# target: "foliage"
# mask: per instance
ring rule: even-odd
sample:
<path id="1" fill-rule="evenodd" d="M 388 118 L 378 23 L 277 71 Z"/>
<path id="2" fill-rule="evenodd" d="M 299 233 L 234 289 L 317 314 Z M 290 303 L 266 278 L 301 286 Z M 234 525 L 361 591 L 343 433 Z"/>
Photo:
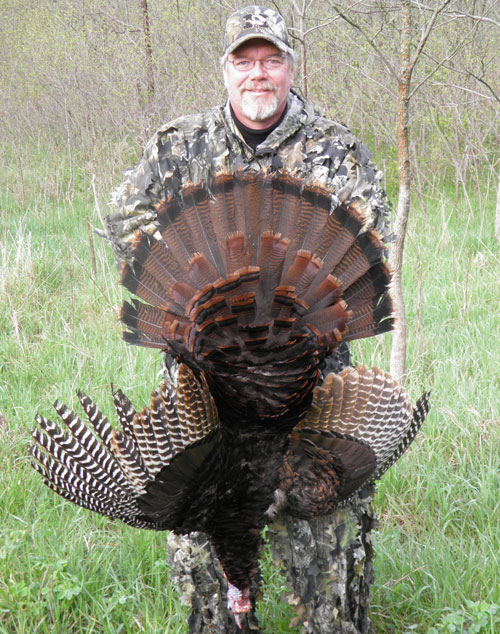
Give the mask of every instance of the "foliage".
<path id="1" fill-rule="evenodd" d="M 221 101 L 224 97 L 219 65 L 223 26 L 231 9 L 230 3 L 191 1 L 169 3 L 151 0 L 149 5 L 155 84 L 155 97 L 149 103 L 140 2 L 136 0 L 88 0 L 84 3 L 25 0 L 21 5 L 13 0 L 2 0 L 0 31 L 0 102 L 5 136 L 17 147 L 23 147 L 23 139 L 50 140 L 81 155 L 92 174 L 99 163 L 99 184 L 109 187 L 129 163 L 131 138 L 135 148 L 142 147 L 160 123 Z M 469 17 L 470 3 L 465 0 L 453 0 L 436 27 L 436 36 L 431 37 L 414 73 L 414 86 L 422 83 L 412 102 L 411 135 L 417 187 L 440 187 L 451 171 L 459 187 L 478 172 L 493 168 L 497 160 L 499 112 L 495 95 L 500 96 L 500 68 L 495 62 L 500 44 L 500 9 L 496 0 L 485 0 L 474 5 L 475 19 Z M 372 44 L 394 69 L 399 63 L 399 16 L 397 3 L 365 1 L 353 3 L 346 0 L 302 3 L 297 0 L 282 0 L 275 3 L 297 35 L 301 22 L 297 7 L 303 5 L 309 95 L 328 114 L 345 123 L 371 144 L 384 170 L 385 148 L 395 145 L 396 81 L 372 48 Z M 431 0 L 426 6 L 416 2 L 412 14 L 416 34 L 421 32 L 438 0 Z M 371 44 L 336 14 L 333 7 L 338 6 L 367 32 Z M 296 84 L 301 86 L 303 69 L 299 59 Z M 302 48 L 297 40 L 294 44 L 300 57 Z"/>
<path id="2" fill-rule="evenodd" d="M 428 629 L 427 634 L 494 634 L 500 627 L 500 606 L 497 604 L 492 604 L 482 601 L 475 602 L 467 600 L 463 608 L 455 611 L 447 610 L 436 626 Z"/>

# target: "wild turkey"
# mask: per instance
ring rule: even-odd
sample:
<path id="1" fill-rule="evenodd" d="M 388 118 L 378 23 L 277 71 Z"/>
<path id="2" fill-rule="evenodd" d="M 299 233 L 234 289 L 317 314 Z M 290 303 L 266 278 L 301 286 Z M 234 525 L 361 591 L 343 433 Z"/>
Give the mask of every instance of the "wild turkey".
<path id="1" fill-rule="evenodd" d="M 364 485 L 380 477 L 411 443 L 429 410 L 425 393 L 413 408 L 404 390 L 380 369 L 349 368 L 318 383 L 320 364 L 340 343 L 385 332 L 392 327 L 392 304 L 388 290 L 391 275 L 383 259 L 384 246 L 374 231 L 362 231 L 363 220 L 354 205 L 331 208 L 331 196 L 321 188 L 306 185 L 288 174 L 245 173 L 217 174 L 210 186 L 185 187 L 181 197 L 157 205 L 157 234 L 136 233 L 132 262 L 123 266 L 121 283 L 143 301 L 124 302 L 121 319 L 128 329 L 123 336 L 129 343 L 165 350 L 180 362 L 177 381 L 166 381 L 153 393 L 150 408 L 137 412 L 120 390 L 113 395 L 122 430 L 114 430 L 90 399 L 80 394 L 80 401 L 94 431 L 63 405 L 54 405 L 66 427 L 65 431 L 42 416 L 34 432 L 33 465 L 50 488 L 70 501 L 137 527 L 186 533 L 204 530 L 212 543 L 229 582 L 228 602 L 237 620 L 250 609 L 249 587 L 257 572 L 262 530 L 275 512 L 285 509 L 298 518 L 329 513 Z"/>

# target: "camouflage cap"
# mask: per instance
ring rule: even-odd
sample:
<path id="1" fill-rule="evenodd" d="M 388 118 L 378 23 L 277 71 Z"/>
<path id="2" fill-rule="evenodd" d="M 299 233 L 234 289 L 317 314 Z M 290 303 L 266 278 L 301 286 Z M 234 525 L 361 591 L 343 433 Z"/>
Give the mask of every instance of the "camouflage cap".
<path id="1" fill-rule="evenodd" d="M 269 41 L 285 53 L 295 56 L 289 42 L 286 25 L 283 19 L 278 13 L 271 9 L 256 5 L 251 5 L 235 12 L 227 20 L 224 38 L 224 46 L 223 59 L 245 42 L 252 39 L 261 38 Z"/>

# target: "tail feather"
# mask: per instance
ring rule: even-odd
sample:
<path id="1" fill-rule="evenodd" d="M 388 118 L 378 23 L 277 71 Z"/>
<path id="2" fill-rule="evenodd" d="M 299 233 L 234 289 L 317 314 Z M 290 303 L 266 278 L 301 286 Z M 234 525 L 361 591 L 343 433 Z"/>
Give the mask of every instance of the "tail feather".
<path id="1" fill-rule="evenodd" d="M 267 231 L 262 234 L 259 251 L 256 263 L 261 272 L 261 292 L 264 297 L 271 297 L 274 291 L 278 286 L 282 278 L 284 262 L 290 243 L 289 239 L 281 239 L 280 235 Z"/>
<path id="2" fill-rule="evenodd" d="M 189 234 L 192 238 L 193 252 L 205 255 L 215 274 L 209 281 L 213 281 L 219 277 L 223 276 L 227 273 L 221 251 L 217 244 L 217 236 L 211 220 L 211 208 L 208 197 L 199 187 L 189 186 L 183 190 L 183 200 L 186 214 L 185 217 L 189 231 Z"/>
<path id="3" fill-rule="evenodd" d="M 129 344 L 154 349 L 165 350 L 166 347 L 164 337 L 153 338 L 140 332 L 128 331 L 123 333 L 123 340 Z"/>
<path id="4" fill-rule="evenodd" d="M 332 306 L 316 311 L 310 315 L 306 315 L 303 320 L 319 329 L 321 331 L 333 332 L 337 331 L 342 338 L 345 333 L 346 325 L 347 305 L 342 300 Z"/>
<path id="5" fill-rule="evenodd" d="M 352 245 L 362 229 L 363 224 L 361 218 L 352 210 L 342 204 L 332 210 L 323 229 L 322 238 L 315 250 L 319 257 L 323 258 L 324 270 L 331 273 L 341 260 L 344 255 Z"/>
<path id="6" fill-rule="evenodd" d="M 250 249 L 247 241 L 243 232 L 239 231 L 238 232 L 228 233 L 225 242 L 226 267 L 230 275 L 241 269 L 251 267 L 252 257 L 252 249 Z"/>
<path id="7" fill-rule="evenodd" d="M 168 313 L 153 306 L 141 303 L 133 299 L 133 304 L 124 301 L 121 313 L 121 321 L 133 331 L 142 333 L 151 336 L 156 336 L 165 342 L 165 334 L 172 322 L 168 317 Z"/>
<path id="8" fill-rule="evenodd" d="M 212 195 L 210 209 L 210 216 L 213 228 L 216 236 L 230 236 L 234 234 L 238 231 L 243 239 L 244 232 L 241 224 L 238 230 L 236 227 L 236 208 L 234 199 L 231 194 L 233 185 L 233 175 L 230 173 L 220 173 L 211 186 L 211 191 Z M 228 274 L 236 270 L 227 264 L 226 269 Z"/>
<path id="9" fill-rule="evenodd" d="M 342 294 L 341 286 L 337 279 L 331 275 L 328 275 L 319 285 L 311 285 L 311 288 L 305 293 L 303 298 L 305 303 L 309 306 L 309 310 L 312 312 L 319 310 L 338 302 Z"/>
<path id="10" fill-rule="evenodd" d="M 273 205 L 273 198 L 274 190 L 272 181 L 267 177 L 266 172 L 260 172 L 257 180 L 259 184 L 259 189 L 258 208 L 252 214 L 252 220 L 250 228 L 250 234 L 256 236 L 256 254 L 260 244 L 260 240 L 263 233 L 274 232 L 274 223 L 276 218 L 275 213 L 275 209 Z"/>
<path id="11" fill-rule="evenodd" d="M 139 295 L 141 288 L 156 280 L 158 289 L 166 288 L 178 279 L 183 279 L 184 270 L 165 243 L 155 239 L 146 233 L 136 234 L 134 245 L 134 257 L 133 266 L 125 264 L 122 272 L 121 283 L 133 293 Z M 147 301 L 152 301 L 144 298 Z"/>
<path id="12" fill-rule="evenodd" d="M 186 301 L 185 297 L 191 297 L 195 290 L 184 281 L 179 282 L 183 277 L 176 278 L 171 275 L 166 280 L 162 270 L 169 266 L 170 256 L 163 262 L 163 266 L 155 269 L 148 265 L 153 258 L 148 257 L 150 251 L 147 243 L 152 240 L 149 236 L 144 236 L 138 244 L 138 258 L 134 260 L 133 265 L 125 264 L 122 270 L 120 283 L 132 293 L 154 306 L 161 307 L 179 315 L 184 313 Z M 161 277 L 156 277 L 156 270 L 160 269 Z M 155 251 L 159 252 L 163 249 L 158 247 Z"/>
<path id="13" fill-rule="evenodd" d="M 124 338 L 131 343 L 169 350 L 215 377 L 211 364 L 220 348 L 230 365 L 244 360 L 248 368 L 272 362 L 275 350 L 288 342 L 291 349 L 306 337 L 311 341 L 311 380 L 323 358 L 341 342 L 385 332 L 392 326 L 392 303 L 387 299 L 390 274 L 383 261 L 383 245 L 374 231 L 361 232 L 362 220 L 354 209 L 342 205 L 332 210 L 330 193 L 318 187 L 308 186 L 288 174 L 239 173 L 215 175 L 210 195 L 205 187 L 190 185 L 183 191 L 182 204 L 177 199 L 164 203 L 158 211 L 158 227 L 166 247 L 160 249 L 149 236 L 137 238 L 132 265 L 126 265 L 121 282 L 144 302 L 124 303 L 121 320 L 129 329 Z M 258 416 L 276 416 L 280 413 L 265 407 Z M 248 375 L 241 387 L 244 396 L 250 381 L 258 379 L 257 373 L 253 379 Z"/>
<path id="14" fill-rule="evenodd" d="M 254 246 L 258 235 L 258 225 L 261 200 L 260 186 L 262 182 L 263 173 L 259 173 L 256 178 L 251 172 L 247 173 L 240 173 L 238 177 L 233 181 L 232 190 L 232 197 L 234 202 L 235 214 L 235 231 L 243 231 L 245 235 L 251 237 L 252 241 L 252 246 Z"/>
<path id="15" fill-rule="evenodd" d="M 194 287 L 194 288 L 199 289 L 204 287 L 208 284 L 215 282 L 219 278 L 219 274 L 217 270 L 210 260 L 203 253 L 195 253 L 190 261 L 189 272 L 188 272 L 190 280 Z M 193 291 L 187 301 L 191 298 L 195 291 Z"/>
<path id="16" fill-rule="evenodd" d="M 307 250 L 311 234 L 311 224 L 316 221 L 321 228 L 323 218 L 321 218 L 321 212 L 325 211 L 320 207 L 316 207 L 318 200 L 326 200 L 327 209 L 327 213 L 331 206 L 331 202 L 328 196 L 323 194 L 323 198 L 319 195 L 317 188 L 302 189 L 300 214 L 296 217 L 295 224 L 292 230 L 293 239 L 292 246 L 294 251 L 301 250 Z"/>
<path id="17" fill-rule="evenodd" d="M 390 298 L 388 291 L 391 280 L 391 272 L 388 266 L 384 263 L 376 264 L 344 291 L 343 296 L 344 300 L 349 304 L 351 310 L 358 308 L 371 300 L 375 301 L 384 296 Z"/>
<path id="18" fill-rule="evenodd" d="M 349 341 L 379 334 L 390 331 L 393 327 L 394 319 L 391 315 L 392 309 L 392 301 L 390 297 L 384 296 L 378 301 L 368 304 L 362 305 L 351 312 L 349 319 L 347 321 L 347 332 L 344 340 Z"/>
<path id="19" fill-rule="evenodd" d="M 292 247 L 289 251 L 290 253 L 285 261 L 285 270 L 288 268 L 290 260 L 293 259 L 293 248 L 296 246 L 293 241 L 295 233 L 302 207 L 302 201 L 303 183 L 286 174 L 279 179 L 274 179 L 273 215 L 275 219 L 275 232 L 291 240 Z M 282 213 L 285 208 L 288 213 Z"/>
<path id="20" fill-rule="evenodd" d="M 299 297 L 307 291 L 310 287 L 312 282 L 322 267 L 322 260 L 309 251 L 301 250 L 297 251 L 294 259 L 283 278 L 282 284 L 294 287 L 296 293 Z"/>
<path id="21" fill-rule="evenodd" d="M 350 247 L 341 260 L 335 267 L 332 274 L 337 278 L 345 289 L 346 289 L 357 280 L 370 270 L 373 265 L 377 264 L 381 261 L 383 252 L 383 245 L 374 232 L 368 232 L 358 236 L 356 240 Z"/>
<path id="22" fill-rule="evenodd" d="M 124 301 L 120 317 L 122 322 L 131 330 L 124 334 L 124 338 L 132 343 L 137 343 L 144 346 L 157 348 L 165 350 L 169 339 L 184 338 L 192 324 L 188 319 L 179 316 L 150 305 L 133 300 L 133 304 Z"/>
<path id="23" fill-rule="evenodd" d="M 184 207 L 180 199 L 174 198 L 167 202 L 161 201 L 157 206 L 157 219 L 160 235 L 171 251 L 173 256 L 182 268 L 187 270 L 189 267 L 189 261 L 195 250 L 188 226 L 184 218 L 182 222 L 177 221 L 183 216 Z"/>
<path id="24" fill-rule="evenodd" d="M 325 190 L 316 186 L 304 190 L 302 201 L 302 210 L 297 238 L 297 245 L 300 250 L 303 250 L 315 252 L 318 244 L 322 237 L 325 224 L 327 223 L 331 209 L 331 198 Z"/>

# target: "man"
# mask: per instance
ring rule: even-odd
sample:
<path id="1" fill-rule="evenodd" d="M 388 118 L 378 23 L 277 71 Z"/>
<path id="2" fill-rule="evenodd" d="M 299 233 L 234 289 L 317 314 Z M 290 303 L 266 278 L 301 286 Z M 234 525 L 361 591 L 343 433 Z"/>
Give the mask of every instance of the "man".
<path id="1" fill-rule="evenodd" d="M 113 200 L 115 211 L 108 216 L 109 235 L 118 259 L 126 259 L 134 231 L 138 228 L 151 232 L 155 232 L 156 202 L 176 193 L 187 182 L 210 182 L 214 172 L 241 168 L 257 170 L 264 168 L 271 170 L 287 169 L 307 181 L 323 185 L 333 193 L 333 203 L 343 200 L 354 203 L 368 224 L 385 234 L 387 199 L 381 187 L 381 176 L 370 158 L 368 150 L 347 128 L 321 115 L 313 105 L 305 101 L 293 90 L 294 53 L 290 46 L 284 21 L 276 12 L 262 7 L 250 6 L 233 14 L 227 22 L 222 63 L 224 79 L 229 97 L 226 104 L 194 115 L 182 117 L 161 127 L 146 147 L 142 160 L 126 174 L 126 180 L 115 192 Z"/>
<path id="2" fill-rule="evenodd" d="M 119 261 L 128 260 L 134 231 L 138 229 L 155 233 L 156 203 L 178 193 L 186 183 L 205 182 L 209 187 L 215 172 L 231 170 L 288 170 L 309 183 L 318 183 L 332 192 L 332 205 L 344 200 L 355 206 L 368 225 L 386 235 L 387 199 L 381 187 L 381 178 L 365 146 L 344 126 L 321 115 L 315 107 L 301 98 L 292 88 L 295 58 L 283 19 L 275 11 L 259 6 L 249 6 L 234 13 L 227 21 L 221 64 L 228 97 L 226 104 L 194 115 L 182 117 L 161 127 L 146 147 L 142 160 L 127 173 L 125 181 L 113 196 L 114 211 L 107 218 L 109 238 Z M 212 614 L 212 620 L 207 620 L 214 631 L 228 631 L 232 624 L 217 625 L 220 600 L 212 598 L 213 575 L 218 573 L 209 571 L 206 550 L 184 538 L 171 538 L 171 560 L 183 587 L 189 586 L 189 601 L 196 601 L 199 594 L 205 592 L 198 612 Z M 350 362 L 348 345 L 344 343 L 327 363 L 327 370 L 339 371 Z M 191 616 L 191 631 L 203 631 L 203 616 Z M 197 568 L 198 582 L 189 581 L 190 570 Z"/>

